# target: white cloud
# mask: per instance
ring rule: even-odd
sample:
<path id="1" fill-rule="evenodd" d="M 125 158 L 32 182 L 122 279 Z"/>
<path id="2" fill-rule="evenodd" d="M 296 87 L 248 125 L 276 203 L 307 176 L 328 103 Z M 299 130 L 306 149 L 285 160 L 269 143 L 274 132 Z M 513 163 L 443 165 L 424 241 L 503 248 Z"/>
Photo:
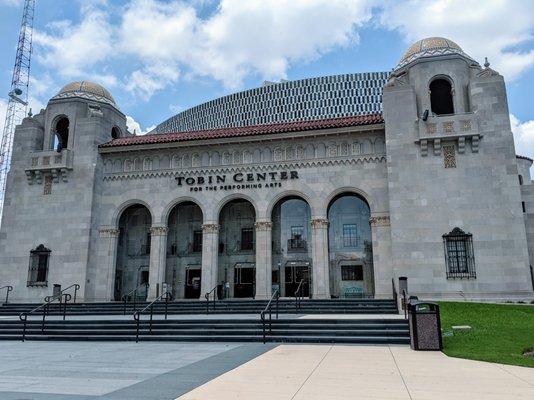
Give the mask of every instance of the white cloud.
<path id="1" fill-rule="evenodd" d="M 482 3 L 478 0 L 413 0 L 402 2 L 383 2 L 383 10 L 380 14 L 380 22 L 384 27 L 397 30 L 403 35 L 407 44 L 428 36 L 444 36 L 458 43 L 464 51 L 480 62 L 487 56 L 493 67 L 509 80 L 515 79 L 523 72 L 534 65 L 534 50 L 519 51 L 516 47 L 534 39 L 534 5 L 532 0 L 516 0 L 512 2 L 499 0 L 486 0 Z"/>
<path id="2" fill-rule="evenodd" d="M 20 6 L 22 5 L 24 0 L 0 0 L 0 5 L 13 6 Z"/>
<path id="3" fill-rule="evenodd" d="M 223 0 L 215 12 L 205 19 L 199 18 L 193 6 L 177 1 L 166 3 L 154 0 L 133 0 L 124 15 L 120 31 L 120 48 L 141 60 L 159 60 L 166 63 L 168 67 L 176 70 L 180 66 L 184 66 L 194 74 L 213 77 L 228 87 L 235 88 L 240 86 L 248 75 L 256 74 L 266 79 L 277 79 L 286 77 L 288 68 L 292 63 L 313 60 L 336 47 L 358 43 L 357 27 L 362 26 L 372 18 L 369 1 L 341 0 L 294 0 L 290 2 L 279 0 L 266 1 L 258 0 Z M 151 76 L 136 74 L 130 86 L 135 87 L 140 78 L 147 81 L 141 91 L 147 96 L 161 87 L 153 81 L 158 72 L 154 70 Z"/>
<path id="4" fill-rule="evenodd" d="M 97 7 L 93 1 L 82 5 L 81 12 L 81 22 L 77 25 L 69 21 L 60 21 L 49 24 L 46 32 L 34 31 L 34 43 L 42 48 L 35 52 L 37 58 L 42 64 L 54 69 L 60 74 L 65 77 L 83 76 L 91 67 L 113 55 L 113 44 L 112 39 L 113 29 L 109 21 L 109 14 Z"/>
<path id="5" fill-rule="evenodd" d="M 156 124 L 149 127 L 145 130 L 142 129 L 140 124 L 132 117 L 128 115 L 126 117 L 126 123 L 128 130 L 130 133 L 134 133 L 137 135 L 144 135 L 156 128 Z"/>
<path id="6" fill-rule="evenodd" d="M 524 121 L 526 122 L 521 122 L 517 117 L 512 114 L 510 114 L 511 127 L 514 137 L 516 152 L 516 154 L 531 157 L 529 158 L 534 158 L 534 120 Z"/>

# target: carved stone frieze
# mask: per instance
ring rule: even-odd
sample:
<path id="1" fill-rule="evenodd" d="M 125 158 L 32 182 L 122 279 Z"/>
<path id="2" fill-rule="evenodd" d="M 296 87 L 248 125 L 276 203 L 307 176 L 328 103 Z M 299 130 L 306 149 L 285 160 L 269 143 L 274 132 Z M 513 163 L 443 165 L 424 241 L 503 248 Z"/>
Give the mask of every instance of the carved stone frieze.
<path id="1" fill-rule="evenodd" d="M 390 217 L 388 216 L 372 216 L 369 220 L 370 224 L 372 227 L 385 226 L 390 226 Z"/>
<path id="2" fill-rule="evenodd" d="M 115 228 L 104 228 L 99 230 L 100 236 L 101 237 L 118 237 L 120 233 L 120 230 Z"/>
<path id="3" fill-rule="evenodd" d="M 273 223 L 270 221 L 258 221 L 255 223 L 255 227 L 256 231 L 270 231 L 272 228 Z"/>
<path id="4" fill-rule="evenodd" d="M 314 229 L 327 229 L 329 225 L 329 223 L 328 219 L 324 218 L 317 218 L 311 220 L 311 227 Z"/>
<path id="5" fill-rule="evenodd" d="M 218 233 L 219 231 L 219 225 L 214 223 L 210 223 L 212 224 L 204 224 L 202 225 L 202 229 L 204 233 Z"/>
<path id="6" fill-rule="evenodd" d="M 150 228 L 150 232 L 151 236 L 163 236 L 167 235 L 168 231 L 168 227 L 162 226 L 156 226 Z"/>

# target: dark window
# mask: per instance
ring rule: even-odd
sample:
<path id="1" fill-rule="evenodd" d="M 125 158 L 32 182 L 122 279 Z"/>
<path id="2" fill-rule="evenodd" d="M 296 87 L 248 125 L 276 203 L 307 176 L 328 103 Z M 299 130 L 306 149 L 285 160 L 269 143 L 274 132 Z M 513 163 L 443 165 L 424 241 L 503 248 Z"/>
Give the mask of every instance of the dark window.
<path id="1" fill-rule="evenodd" d="M 146 244 L 144 245 L 142 245 L 141 254 L 150 254 L 151 242 L 151 234 L 150 232 L 151 231 L 147 232 L 146 240 Z"/>
<path id="2" fill-rule="evenodd" d="M 347 247 L 352 248 L 357 247 L 358 243 L 357 233 L 357 229 L 356 224 L 344 224 L 343 227 L 343 247 Z"/>
<path id="3" fill-rule="evenodd" d="M 341 266 L 341 277 L 342 281 L 362 281 L 363 279 L 363 268 L 360 264 L 360 266 L 352 265 L 343 265 L 345 266 Z"/>
<path id="4" fill-rule="evenodd" d="M 475 266 L 472 239 L 472 235 L 456 227 L 450 233 L 443 235 L 447 272 L 447 278 L 476 278 Z"/>
<path id="5" fill-rule="evenodd" d="M 55 133 L 53 148 L 59 152 L 63 149 L 67 148 L 68 144 L 69 126 L 69 122 L 68 118 L 64 117 L 58 120 L 54 128 L 54 135 Z"/>
<path id="6" fill-rule="evenodd" d="M 522 175 L 518 175 L 519 180 L 519 184 L 522 185 L 523 185 L 523 179 Z"/>
<path id="7" fill-rule="evenodd" d="M 292 226 L 291 229 L 291 237 L 288 242 L 288 251 L 301 250 L 305 250 L 306 248 L 306 242 L 303 236 L 304 236 L 304 227 L 302 226 Z"/>
<path id="8" fill-rule="evenodd" d="M 111 135 L 113 140 L 114 139 L 118 139 L 121 135 L 120 136 L 120 132 L 119 128 L 115 127 L 113 127 L 112 130 Z"/>
<path id="9" fill-rule="evenodd" d="M 49 259 L 51 251 L 41 244 L 35 249 L 30 252 L 30 262 L 28 275 L 27 286 L 47 286 L 47 279 Z"/>
<path id="10" fill-rule="evenodd" d="M 202 230 L 195 230 L 193 233 L 193 252 L 201 252 L 202 250 Z"/>
<path id="11" fill-rule="evenodd" d="M 243 228 L 241 231 L 241 250 L 253 250 L 253 229 L 251 228 Z"/>
<path id="12" fill-rule="evenodd" d="M 430 91 L 431 109 L 434 114 L 439 115 L 454 114 L 454 110 L 451 84 L 447 80 L 443 79 L 437 79 L 432 81 L 430 85 Z"/>
<path id="13" fill-rule="evenodd" d="M 524 201 L 522 203 L 522 209 L 523 213 L 526 213 L 526 205 Z"/>

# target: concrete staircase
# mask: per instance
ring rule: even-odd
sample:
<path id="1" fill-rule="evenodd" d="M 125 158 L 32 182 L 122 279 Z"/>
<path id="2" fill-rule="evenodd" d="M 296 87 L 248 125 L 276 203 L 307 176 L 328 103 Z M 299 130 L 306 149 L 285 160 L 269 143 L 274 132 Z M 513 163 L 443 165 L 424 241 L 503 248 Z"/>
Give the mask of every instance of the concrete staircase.
<path id="1" fill-rule="evenodd" d="M 385 299 L 364 299 L 360 300 L 352 299 L 313 300 L 305 299 L 301 301 L 300 314 L 386 314 L 397 313 L 396 305 L 393 300 Z M 210 314 L 258 314 L 267 306 L 267 301 L 261 300 L 225 300 L 216 302 L 215 310 L 213 307 L 213 301 L 210 305 Z M 67 303 L 67 315 L 115 315 L 124 314 L 124 304 L 120 302 L 109 303 Z M 169 314 L 206 314 L 206 301 L 179 301 L 169 302 L 168 307 Z M 0 315 L 17 315 L 22 312 L 27 312 L 40 304 L 32 304 L 10 303 L 0 307 Z M 279 299 L 279 313 L 296 313 L 296 308 L 294 299 Z M 50 305 L 50 315 L 56 315 L 61 313 L 58 302 Z M 153 310 L 157 313 L 164 313 L 164 303 L 156 303 Z M 135 311 L 133 304 L 129 303 L 126 307 L 126 314 L 131 314 Z M 142 302 L 136 304 L 136 310 L 145 307 L 148 303 Z"/>
<path id="2" fill-rule="evenodd" d="M 329 343 L 409 344 L 409 331 L 407 321 L 398 318 L 396 306 L 392 300 L 303 300 L 299 313 L 295 315 L 295 301 L 283 299 L 279 304 L 280 317 L 276 320 L 273 314 L 271 330 L 267 328 L 266 341 L 271 342 Z M 215 310 L 206 315 L 206 303 L 197 301 L 180 301 L 169 303 L 169 315 L 167 320 L 163 319 L 164 305 L 158 302 L 154 309 L 155 316 L 150 330 L 149 315 L 143 314 L 140 321 L 139 341 L 263 342 L 263 327 L 259 315 L 266 305 L 267 301 L 241 300 L 218 301 Z M 43 327 L 41 313 L 28 317 L 26 329 L 26 340 L 103 341 L 136 341 L 137 325 L 132 316 L 133 308 L 130 304 L 125 317 L 123 303 L 83 303 L 68 305 L 66 321 L 61 320 L 58 304 L 52 307 Z M 18 314 L 33 308 L 35 304 L 9 304 L 0 308 L 0 340 L 22 340 L 23 322 L 19 320 Z M 148 303 L 142 303 L 137 309 L 144 307 Z"/>

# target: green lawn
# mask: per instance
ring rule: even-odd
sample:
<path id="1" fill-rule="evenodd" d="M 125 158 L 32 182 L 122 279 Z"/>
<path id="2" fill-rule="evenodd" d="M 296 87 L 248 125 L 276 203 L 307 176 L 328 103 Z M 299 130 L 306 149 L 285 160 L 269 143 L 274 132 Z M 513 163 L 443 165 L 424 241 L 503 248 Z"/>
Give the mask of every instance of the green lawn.
<path id="1" fill-rule="evenodd" d="M 450 302 L 440 302 L 441 321 L 442 329 L 445 334 L 443 338 L 443 352 L 449 356 L 477 360 L 534 367 L 534 358 L 527 358 L 522 355 L 523 349 L 534 346 L 534 305 L 518 305 Z M 454 331 L 454 336 L 447 337 L 446 333 L 452 331 L 452 325 L 468 325 L 473 328 L 467 332 Z"/>

